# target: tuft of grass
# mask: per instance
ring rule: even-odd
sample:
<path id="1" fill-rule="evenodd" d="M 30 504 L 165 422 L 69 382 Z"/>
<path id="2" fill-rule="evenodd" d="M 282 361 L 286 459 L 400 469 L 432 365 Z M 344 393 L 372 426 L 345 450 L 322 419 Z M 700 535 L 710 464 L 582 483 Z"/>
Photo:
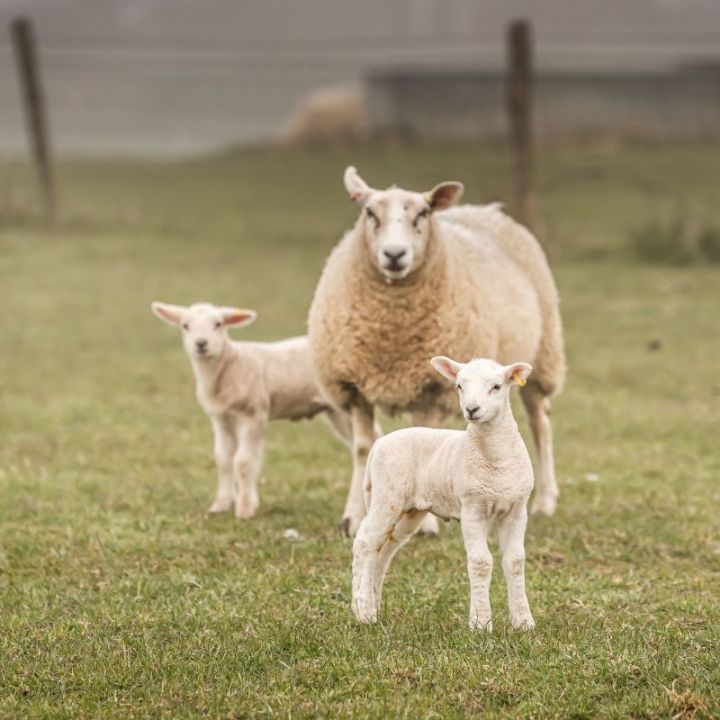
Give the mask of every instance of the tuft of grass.
<path id="1" fill-rule="evenodd" d="M 527 540 L 529 597 L 538 627 L 533 634 L 509 630 L 503 579 L 497 562 L 492 594 L 496 630 L 490 637 L 466 629 L 468 594 L 463 544 L 456 524 L 444 525 L 437 540 L 416 539 L 400 552 L 391 569 L 378 627 L 355 625 L 349 609 L 351 544 L 336 533 L 349 481 L 350 459 L 321 423 L 274 423 L 269 431 L 259 514 L 250 522 L 204 516 L 214 490 L 210 428 L 195 402 L 190 372 L 177 335 L 150 314 L 151 299 L 185 303 L 200 299 L 257 307 L 259 320 L 237 337 L 267 340 L 301 332 L 324 257 L 358 210 L 346 200 L 339 177 L 353 150 L 255 151 L 177 163 L 64 162 L 59 168 L 65 219 L 52 231 L 25 217 L 0 221 L 0 338 L 0 718 L 380 717 L 659 718 L 720 715 L 720 535 L 717 438 L 720 404 L 717 270 L 704 266 L 662 267 L 631 262 L 623 244 L 629 232 L 682 192 L 706 201 L 711 218 L 720 169 L 709 146 L 670 145 L 659 147 L 629 146 L 621 152 L 556 148 L 541 167 L 539 198 L 563 305 L 570 373 L 567 389 L 552 405 L 561 495 L 557 516 L 531 518 Z M 494 147 L 420 146 L 363 149 L 361 169 L 370 182 L 426 188 L 447 177 L 466 180 L 469 201 L 502 199 L 507 186 L 507 157 Z M 13 207 L 33 208 L 32 177 L 19 165 L 12 170 Z M 282 537 L 290 526 L 302 534 L 300 543 Z M 0 166 L 0 187 L 8 178 L 7 164 Z M 520 406 L 516 417 L 529 437 Z"/>

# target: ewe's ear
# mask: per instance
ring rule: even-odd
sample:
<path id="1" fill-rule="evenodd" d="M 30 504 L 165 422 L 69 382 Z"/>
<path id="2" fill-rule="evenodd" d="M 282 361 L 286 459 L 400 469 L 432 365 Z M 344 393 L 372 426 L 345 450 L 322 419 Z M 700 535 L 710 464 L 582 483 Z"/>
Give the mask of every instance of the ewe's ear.
<path id="1" fill-rule="evenodd" d="M 151 305 L 152 311 L 158 318 L 171 325 L 176 326 L 180 324 L 182 316 L 187 309 L 183 306 L 167 304 L 155 301 Z"/>
<path id="2" fill-rule="evenodd" d="M 344 173 L 344 182 L 345 188 L 349 195 L 350 199 L 357 202 L 362 205 L 366 202 L 369 196 L 373 191 L 360 176 L 354 166 L 348 166 Z"/>
<path id="3" fill-rule="evenodd" d="M 459 182 L 445 182 L 436 186 L 426 194 L 426 198 L 432 210 L 443 210 L 457 203 L 460 199 L 464 191 L 464 185 Z"/>
<path id="4" fill-rule="evenodd" d="M 240 327 L 250 325 L 255 321 L 257 314 L 254 310 L 248 309 L 243 309 L 228 307 L 223 307 L 221 310 L 224 325 L 230 327 Z"/>
<path id="5" fill-rule="evenodd" d="M 521 362 L 506 366 L 505 371 L 506 382 L 514 382 L 521 387 L 526 385 L 526 381 L 532 370 L 532 366 L 526 363 Z"/>
<path id="6" fill-rule="evenodd" d="M 456 379 L 458 373 L 462 366 L 462 364 L 444 356 L 435 356 L 429 361 L 435 370 L 446 378 L 454 382 Z"/>

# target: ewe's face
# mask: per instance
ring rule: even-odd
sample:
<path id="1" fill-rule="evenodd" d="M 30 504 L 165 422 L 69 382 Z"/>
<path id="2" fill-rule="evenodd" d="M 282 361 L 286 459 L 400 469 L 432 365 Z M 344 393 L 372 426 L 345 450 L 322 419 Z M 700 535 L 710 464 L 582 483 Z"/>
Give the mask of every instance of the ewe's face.
<path id="1" fill-rule="evenodd" d="M 430 218 L 432 210 L 426 198 L 422 194 L 408 192 L 398 189 L 392 189 L 388 191 L 372 193 L 362 210 L 362 218 L 368 250 L 373 263 L 381 273 L 391 280 L 402 279 L 419 267 L 423 262 L 430 233 Z"/>
<path id="2" fill-rule="evenodd" d="M 188 307 L 152 302 L 152 312 L 164 322 L 181 328 L 184 349 L 191 358 L 208 359 L 218 357 L 228 339 L 227 328 L 252 324 L 256 317 L 255 311 L 228 307 L 218 307 L 208 304 L 195 304 Z"/>
<path id="3" fill-rule="evenodd" d="M 460 408 L 465 419 L 470 423 L 487 423 L 496 419 L 508 402 L 508 394 L 513 384 L 524 385 L 526 380 L 532 369 L 530 365 L 523 363 L 515 363 L 506 367 L 490 359 L 477 359 L 465 364 L 456 362 L 447 357 L 439 356 L 431 360 L 432 365 L 440 374 L 456 383 Z"/>
<path id="4" fill-rule="evenodd" d="M 362 209 L 359 221 L 372 263 L 389 281 L 400 280 L 419 268 L 425 259 L 428 243 L 432 230 L 432 213 L 446 208 L 458 201 L 463 191 L 463 184 L 452 182 L 443 183 L 426 193 L 411 192 L 397 188 L 381 191 L 371 189 L 358 174 L 354 167 L 347 167 L 344 177 L 345 187 L 351 199 L 361 205 Z"/>

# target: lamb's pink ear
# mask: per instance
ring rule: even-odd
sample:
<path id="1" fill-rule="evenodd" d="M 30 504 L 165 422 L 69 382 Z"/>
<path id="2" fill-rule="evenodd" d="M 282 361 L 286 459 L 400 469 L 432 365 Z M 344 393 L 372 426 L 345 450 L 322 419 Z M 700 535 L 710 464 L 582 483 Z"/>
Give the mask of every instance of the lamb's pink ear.
<path id="1" fill-rule="evenodd" d="M 426 198 L 432 210 L 443 210 L 457 203 L 460 199 L 464 191 L 464 185 L 459 182 L 444 182 L 439 184 L 426 194 Z"/>
<path id="2" fill-rule="evenodd" d="M 351 200 L 355 201 L 361 205 L 365 203 L 373 191 L 360 176 L 354 166 L 348 166 L 344 173 L 344 182 L 345 188 Z"/>
<path id="3" fill-rule="evenodd" d="M 435 370 L 446 378 L 454 382 L 456 379 L 458 373 L 462 366 L 462 364 L 444 356 L 435 356 L 429 361 Z"/>
<path id="4" fill-rule="evenodd" d="M 221 308 L 224 325 L 230 327 L 240 327 L 249 325 L 253 323 L 257 316 L 256 311 L 249 309 L 243 309 L 227 307 Z"/>
<path id="5" fill-rule="evenodd" d="M 526 363 L 520 362 L 505 366 L 505 372 L 506 382 L 514 382 L 521 387 L 526 385 L 526 382 L 528 377 L 532 371 L 532 366 Z"/>
<path id="6" fill-rule="evenodd" d="M 171 325 L 176 326 L 180 324 L 182 316 L 187 309 L 183 306 L 167 304 L 155 301 L 151 305 L 152 311 L 158 318 Z"/>

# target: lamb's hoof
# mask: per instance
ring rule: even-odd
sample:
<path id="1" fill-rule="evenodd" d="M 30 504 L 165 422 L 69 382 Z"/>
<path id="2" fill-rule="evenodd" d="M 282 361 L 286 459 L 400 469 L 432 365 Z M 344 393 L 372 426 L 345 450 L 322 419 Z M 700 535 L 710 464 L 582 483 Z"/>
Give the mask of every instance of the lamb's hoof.
<path id="1" fill-rule="evenodd" d="M 220 514 L 228 511 L 232 509 L 233 505 L 233 498 L 226 499 L 217 499 L 212 503 L 207 512 L 210 515 Z"/>
<path id="2" fill-rule="evenodd" d="M 557 496 L 549 494 L 536 494 L 533 499 L 530 510 L 531 514 L 542 514 L 552 516 L 555 512 L 557 504 Z"/>
<path id="3" fill-rule="evenodd" d="M 521 616 L 516 618 L 511 618 L 511 624 L 514 629 L 520 631 L 532 631 L 535 627 L 535 623 L 532 615 L 528 614 L 528 615 Z"/>
<path id="4" fill-rule="evenodd" d="M 235 502 L 235 517 L 239 519 L 248 519 L 254 516 L 257 510 L 258 504 L 257 500 L 251 500 L 246 499 Z"/>
<path id="5" fill-rule="evenodd" d="M 439 535 L 439 523 L 437 517 L 429 513 L 428 513 L 421 523 L 416 533 L 416 534 L 428 537 L 434 537 Z"/>
<path id="6" fill-rule="evenodd" d="M 469 627 L 470 625 L 471 630 L 482 632 L 491 633 L 493 628 L 491 618 L 485 618 L 481 619 L 479 618 L 474 618 L 470 620 Z"/>
<path id="7" fill-rule="evenodd" d="M 377 622 L 377 609 L 367 603 L 358 601 L 354 601 L 352 604 L 353 613 L 358 621 L 363 624 L 373 624 Z"/>
<path id="8" fill-rule="evenodd" d="M 350 516 L 348 516 L 343 518 L 339 526 L 340 531 L 343 536 L 350 538 L 355 536 L 359 527 L 361 520 Z"/>

